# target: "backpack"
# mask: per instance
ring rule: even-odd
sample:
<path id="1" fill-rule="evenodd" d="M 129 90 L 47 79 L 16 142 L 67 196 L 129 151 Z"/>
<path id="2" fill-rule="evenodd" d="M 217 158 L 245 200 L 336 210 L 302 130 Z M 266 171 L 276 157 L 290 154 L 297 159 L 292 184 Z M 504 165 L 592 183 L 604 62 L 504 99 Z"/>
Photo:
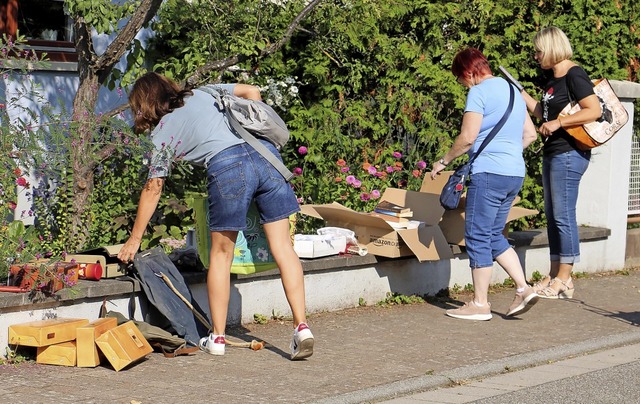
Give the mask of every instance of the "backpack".
<path id="1" fill-rule="evenodd" d="M 219 105 L 224 106 L 225 110 L 245 129 L 255 136 L 268 140 L 279 150 L 284 146 L 289 139 L 290 133 L 285 123 L 273 108 L 267 104 L 261 101 L 247 99 L 236 96 L 214 85 L 209 85 L 198 88 L 210 94 L 219 101 Z"/>
<path id="2" fill-rule="evenodd" d="M 272 143 L 278 150 L 288 141 L 290 134 L 284 122 L 270 106 L 261 101 L 251 100 L 236 96 L 214 85 L 207 85 L 198 89 L 213 96 L 221 106 L 231 126 L 238 134 L 244 140 L 272 164 L 288 182 L 292 179 L 293 175 L 277 156 L 256 139 L 256 137 L 265 139 Z"/>

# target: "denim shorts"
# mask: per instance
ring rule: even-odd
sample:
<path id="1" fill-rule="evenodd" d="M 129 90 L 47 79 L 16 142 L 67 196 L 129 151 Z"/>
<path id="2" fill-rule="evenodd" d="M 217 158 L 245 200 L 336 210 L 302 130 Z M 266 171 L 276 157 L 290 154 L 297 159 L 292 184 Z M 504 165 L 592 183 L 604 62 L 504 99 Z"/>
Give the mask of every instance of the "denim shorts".
<path id="1" fill-rule="evenodd" d="M 210 231 L 239 231 L 247 229 L 247 213 L 251 203 L 254 199 L 260 216 L 260 224 L 274 222 L 283 219 L 300 210 L 296 197 L 290 185 L 268 160 L 246 143 L 229 147 L 214 156 L 207 164 L 208 181 L 209 227 Z M 260 141 L 281 160 L 281 156 L 273 145 L 266 140 Z"/>
<path id="2" fill-rule="evenodd" d="M 543 158 L 543 184 L 545 215 L 547 219 L 547 231 L 549 242 L 550 260 L 568 264 L 580 262 L 580 245 L 576 213 L 576 208 L 580 181 L 588 166 L 590 159 L 590 153 L 574 150 L 552 156 Z"/>
<path id="3" fill-rule="evenodd" d="M 482 172 L 483 173 L 472 173 L 467 191 L 465 214 L 465 242 L 471 269 L 491 267 L 496 258 L 511 247 L 503 233 L 508 215 L 514 200 L 523 185 L 524 177 L 508 176 Z"/>

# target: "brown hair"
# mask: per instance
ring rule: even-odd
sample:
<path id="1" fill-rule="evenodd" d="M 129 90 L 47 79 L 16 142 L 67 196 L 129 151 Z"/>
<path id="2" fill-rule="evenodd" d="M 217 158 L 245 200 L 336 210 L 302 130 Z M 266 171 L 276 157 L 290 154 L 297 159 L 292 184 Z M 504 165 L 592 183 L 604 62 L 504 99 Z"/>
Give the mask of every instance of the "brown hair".
<path id="1" fill-rule="evenodd" d="M 136 133 L 141 133 L 157 125 L 162 117 L 167 114 L 184 105 L 184 97 L 193 94 L 190 90 L 182 89 L 172 80 L 164 76 L 154 72 L 149 72 L 138 79 L 135 83 L 129 96 L 129 104 L 134 116 L 134 127 Z"/>
<path id="2" fill-rule="evenodd" d="M 493 73 L 486 58 L 481 51 L 475 48 L 467 48 L 457 53 L 453 60 L 451 70 L 453 74 L 456 78 L 462 77 L 466 74 L 471 74 L 475 76 L 482 76 Z"/>

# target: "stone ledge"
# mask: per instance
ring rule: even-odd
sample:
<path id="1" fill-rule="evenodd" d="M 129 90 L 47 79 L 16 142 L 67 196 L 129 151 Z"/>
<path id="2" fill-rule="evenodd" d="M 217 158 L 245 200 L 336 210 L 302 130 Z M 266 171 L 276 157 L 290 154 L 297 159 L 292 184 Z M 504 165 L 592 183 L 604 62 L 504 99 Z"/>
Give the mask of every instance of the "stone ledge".
<path id="1" fill-rule="evenodd" d="M 543 247 L 548 245 L 548 240 L 546 228 L 542 228 L 540 229 L 511 232 L 510 237 L 515 247 Z M 578 227 L 580 242 L 599 240 L 608 238 L 611 234 L 611 230 L 606 228 L 594 227 Z"/>
<path id="2" fill-rule="evenodd" d="M 99 281 L 80 280 L 77 286 L 72 289 L 63 289 L 52 297 L 37 296 L 32 300 L 29 293 L 12 293 L 0 292 L 0 313 L 19 311 L 22 306 L 31 310 L 49 308 L 77 304 L 78 302 L 99 301 L 105 298 L 128 297 L 133 293 L 137 294 L 142 290 L 137 282 L 127 278 L 117 279 L 103 279 Z M 412 256 L 397 258 L 390 258 L 371 255 L 362 256 L 352 255 L 339 255 L 313 259 L 301 259 L 304 273 L 340 270 L 375 265 L 379 263 L 391 261 L 399 262 L 416 260 Z M 510 237 L 515 247 L 532 247 L 537 248 L 549 245 L 545 228 L 535 230 L 511 232 Z M 579 227 L 580 237 L 581 242 L 605 239 L 611 235 L 611 229 L 591 227 Z M 274 269 L 254 274 L 242 275 L 233 274 L 232 279 L 239 281 L 248 281 L 275 277 L 279 277 L 278 269 Z M 206 272 L 184 272 L 183 276 L 187 284 L 197 284 L 206 282 Z M 452 246 L 454 254 L 461 254 L 465 249 L 458 246 Z"/>

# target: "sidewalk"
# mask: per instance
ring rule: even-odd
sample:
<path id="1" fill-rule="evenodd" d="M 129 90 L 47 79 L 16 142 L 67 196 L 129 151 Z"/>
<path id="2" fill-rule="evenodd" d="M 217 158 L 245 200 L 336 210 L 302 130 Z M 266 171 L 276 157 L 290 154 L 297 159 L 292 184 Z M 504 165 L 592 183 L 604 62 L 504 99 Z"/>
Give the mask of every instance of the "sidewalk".
<path id="1" fill-rule="evenodd" d="M 154 353 L 146 360 L 119 372 L 113 371 L 108 365 L 93 369 L 35 365 L 0 368 L 0 401 L 16 403 L 165 403 L 306 402 L 351 403 L 382 401 L 459 382 L 542 364 L 609 348 L 640 343 L 640 271 L 632 271 L 629 275 L 599 276 L 575 280 L 575 300 L 543 300 L 519 318 L 504 318 L 505 313 L 513 297 L 513 290 L 490 295 L 494 317 L 490 322 L 476 322 L 447 318 L 443 310 L 454 305 L 456 301 L 387 307 L 363 307 L 311 316 L 309 321 L 316 338 L 315 354 L 307 360 L 295 362 L 288 361 L 292 323 L 273 321 L 265 325 L 251 325 L 228 332 L 233 337 L 263 339 L 272 345 L 268 349 L 254 352 L 248 349 L 228 347 L 225 356 L 217 357 L 202 353 L 170 359 Z M 460 296 L 462 302 L 469 296 Z"/>

